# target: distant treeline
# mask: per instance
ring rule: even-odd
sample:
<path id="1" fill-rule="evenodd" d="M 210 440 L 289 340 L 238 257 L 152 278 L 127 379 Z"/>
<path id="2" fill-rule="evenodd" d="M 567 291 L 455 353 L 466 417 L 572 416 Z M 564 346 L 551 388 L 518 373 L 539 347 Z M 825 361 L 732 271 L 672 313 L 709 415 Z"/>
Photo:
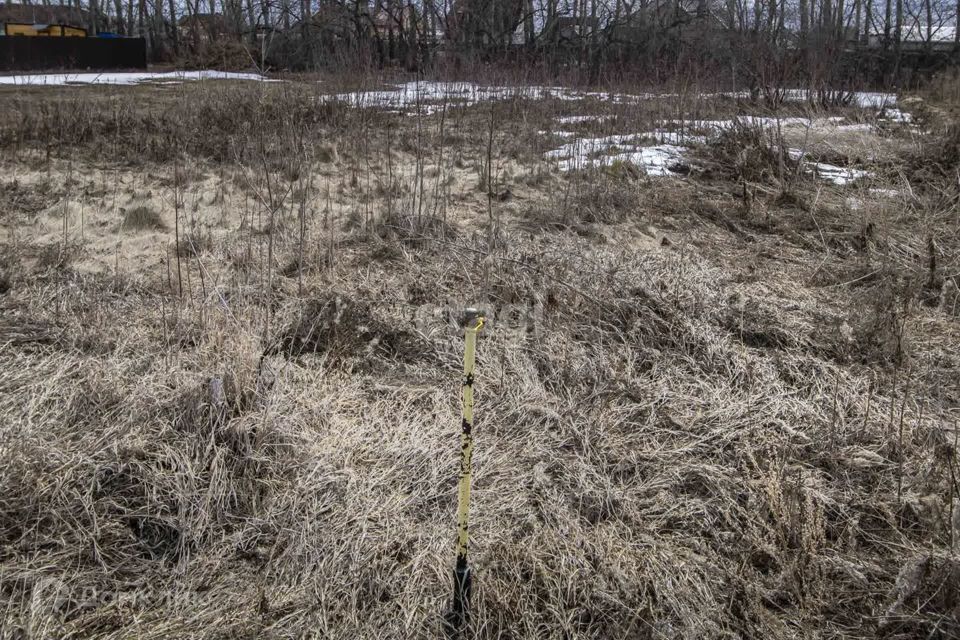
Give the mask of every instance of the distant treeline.
<path id="1" fill-rule="evenodd" d="M 400 65 L 412 70 L 493 62 L 583 73 L 586 80 L 627 73 L 659 81 L 682 73 L 728 78 L 731 84 L 760 88 L 785 79 L 834 84 L 857 78 L 874 82 L 901 82 L 920 71 L 951 63 L 960 47 L 956 25 L 959 0 L 207 0 L 92 0 L 80 6 L 90 29 L 146 37 L 150 59 L 296 70 Z"/>

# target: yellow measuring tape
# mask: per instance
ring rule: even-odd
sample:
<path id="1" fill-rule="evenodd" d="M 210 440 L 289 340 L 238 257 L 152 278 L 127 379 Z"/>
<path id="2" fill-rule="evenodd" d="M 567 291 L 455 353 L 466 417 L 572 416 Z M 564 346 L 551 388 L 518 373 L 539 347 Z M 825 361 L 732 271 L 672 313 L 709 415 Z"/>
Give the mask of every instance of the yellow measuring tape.
<path id="1" fill-rule="evenodd" d="M 462 391 L 462 417 L 460 447 L 461 452 L 458 488 L 456 561 L 454 576 L 454 593 L 451 608 L 446 620 L 448 632 L 455 636 L 469 617 L 469 605 L 471 589 L 471 578 L 467 558 L 469 531 L 469 506 L 472 470 L 473 436 L 472 432 L 474 421 L 473 411 L 474 399 L 473 389 L 476 354 L 477 335 L 484 325 L 484 318 L 479 312 L 467 310 L 467 327 L 465 331 L 465 346 Z M 475 320 L 475 326 L 468 325 Z"/>
<path id="2" fill-rule="evenodd" d="M 483 328 L 484 320 L 481 316 L 475 327 L 466 329 L 465 334 L 464 376 L 462 387 L 461 459 L 458 492 L 458 524 L 457 559 L 467 560 L 469 501 L 471 487 L 473 438 L 472 431 L 474 420 L 473 415 L 474 395 L 473 390 L 477 334 Z"/>

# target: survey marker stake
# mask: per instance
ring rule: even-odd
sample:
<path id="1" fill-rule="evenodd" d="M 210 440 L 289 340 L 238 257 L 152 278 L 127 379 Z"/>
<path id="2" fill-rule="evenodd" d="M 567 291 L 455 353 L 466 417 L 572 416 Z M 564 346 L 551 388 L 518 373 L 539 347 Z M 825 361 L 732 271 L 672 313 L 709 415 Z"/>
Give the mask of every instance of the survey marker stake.
<path id="1" fill-rule="evenodd" d="M 484 325 L 484 313 L 473 308 L 465 310 L 463 321 L 465 329 L 465 345 L 462 390 L 462 415 L 460 449 L 460 467 L 458 481 L 457 537 L 453 595 L 450 608 L 445 617 L 445 627 L 449 637 L 457 637 L 465 624 L 469 621 L 471 588 L 471 575 L 467 560 L 469 513 L 473 443 L 473 391 L 477 335 Z"/>

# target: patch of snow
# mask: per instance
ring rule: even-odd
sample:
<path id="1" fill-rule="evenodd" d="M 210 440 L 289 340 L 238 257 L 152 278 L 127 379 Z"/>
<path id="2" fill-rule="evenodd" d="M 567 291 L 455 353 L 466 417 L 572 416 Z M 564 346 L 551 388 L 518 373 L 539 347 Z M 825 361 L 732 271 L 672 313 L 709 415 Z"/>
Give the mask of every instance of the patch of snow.
<path id="1" fill-rule="evenodd" d="M 575 89 L 553 87 L 552 97 L 566 101 L 576 101 L 590 99 L 616 104 L 635 104 L 652 99 L 678 97 L 677 94 L 645 93 L 639 93 L 633 94 L 589 91 L 573 90 Z"/>
<path id="2" fill-rule="evenodd" d="M 641 167 L 651 176 L 662 176 L 676 173 L 669 168 L 683 162 L 689 144 L 706 144 L 719 133 L 739 124 L 764 128 L 797 126 L 808 127 L 824 124 L 841 127 L 842 117 L 818 118 L 775 118 L 755 116 L 740 116 L 730 120 L 670 120 L 659 122 L 660 126 L 652 131 L 636 134 L 620 134 L 589 138 L 577 138 L 545 153 L 545 157 L 558 160 L 558 167 L 565 172 L 584 168 L 606 166 L 618 161 L 631 163 Z M 821 179 L 839 186 L 849 184 L 871 174 L 866 171 L 807 160 L 804 153 L 797 149 L 787 149 L 788 155 Z"/>
<path id="3" fill-rule="evenodd" d="M 0 85 L 29 86 L 105 85 L 134 85 L 146 82 L 171 83 L 201 80 L 242 80 L 267 81 L 266 77 L 253 73 L 238 73 L 208 70 L 200 71 L 146 72 L 94 73 L 23 74 L 0 76 Z"/>
<path id="4" fill-rule="evenodd" d="M 789 157 L 794 160 L 801 162 L 807 171 L 811 172 L 817 177 L 821 179 L 837 186 L 843 186 L 848 185 L 862 178 L 869 177 L 872 173 L 864 170 L 846 167 L 841 167 L 827 163 L 806 160 L 806 154 L 802 151 L 798 149 L 788 149 L 787 152 Z"/>
<path id="5" fill-rule="evenodd" d="M 652 132 L 640 134 L 622 134 L 591 138 L 580 138 L 545 153 L 545 157 L 557 160 L 560 171 L 571 171 L 594 167 L 608 166 L 616 162 L 630 163 L 643 168 L 649 176 L 664 176 L 680 173 L 672 168 L 685 162 L 685 155 L 689 148 L 679 143 L 701 141 L 702 137 L 657 129 Z M 848 185 L 858 180 L 872 175 L 869 171 L 808 160 L 804 151 L 789 148 L 786 153 L 794 160 L 802 163 L 804 169 L 820 179 L 838 186 Z M 649 143 L 651 139 L 657 141 L 653 146 Z"/>
<path id="6" fill-rule="evenodd" d="M 845 199 L 845 206 L 852 211 L 859 211 L 863 205 L 863 201 L 859 198 L 851 196 Z"/>
<path id="7" fill-rule="evenodd" d="M 594 138 L 580 138 L 570 143 L 565 144 L 557 149 L 546 152 L 545 156 L 549 158 L 556 158 L 587 157 L 594 154 L 603 153 L 615 148 L 624 146 L 635 147 L 641 144 L 643 136 L 635 134 L 616 135 Z"/>
<path id="8" fill-rule="evenodd" d="M 742 116 L 737 119 L 748 125 L 762 128 L 787 127 L 792 127 L 796 126 L 808 128 L 823 124 L 837 124 L 845 119 L 841 116 L 834 116 L 823 118 L 789 117 L 778 118 L 774 117 L 748 116 Z"/>
<path id="9" fill-rule="evenodd" d="M 578 123 L 594 121 L 598 122 L 602 122 L 613 118 L 613 116 L 607 115 L 576 115 L 574 116 L 570 116 L 560 117 L 556 119 L 556 123 L 563 124 Z"/>
<path id="10" fill-rule="evenodd" d="M 528 85 L 506 86 L 487 86 L 468 82 L 415 81 L 390 86 L 383 90 L 361 91 L 323 96 L 321 100 L 344 102 L 356 107 L 407 110 L 414 108 L 419 113 L 431 114 L 439 111 L 444 103 L 465 106 L 473 105 L 482 102 L 515 99 L 541 100 L 550 98 L 566 101 L 579 101 L 591 99 L 616 104 L 634 104 L 654 99 L 683 98 L 678 93 L 623 93 L 581 90 L 567 87 Z M 896 104 L 896 94 L 869 92 L 853 92 L 845 95 L 854 104 L 864 107 L 888 107 Z M 696 98 L 707 100 L 716 98 L 749 99 L 749 92 L 700 93 Z M 786 99 L 792 101 L 807 100 L 810 94 L 808 90 L 792 89 L 785 92 Z M 607 116 L 572 116 L 558 119 L 560 123 L 582 122 L 593 119 L 601 119 Z"/>
<path id="11" fill-rule="evenodd" d="M 688 150 L 684 147 L 673 145 L 659 145 L 652 147 L 642 147 L 636 151 L 616 154 L 609 156 L 602 156 L 596 159 L 601 164 L 605 166 L 618 162 L 626 162 L 643 168 L 648 176 L 668 176 L 677 173 L 671 168 L 684 163 L 684 153 Z"/>
<path id="12" fill-rule="evenodd" d="M 666 124 L 683 126 L 686 131 L 706 131 L 706 136 L 688 135 L 684 136 L 681 132 L 670 132 L 660 129 L 654 130 L 653 135 L 663 142 L 682 143 L 706 142 L 709 138 L 719 132 L 730 129 L 736 123 L 765 128 L 799 126 L 809 128 L 825 124 L 834 126 L 837 130 L 858 131 L 872 129 L 870 124 L 840 124 L 845 118 L 838 116 L 814 119 L 797 117 L 789 118 L 777 118 L 753 116 L 740 116 L 731 120 L 711 121 L 667 121 Z M 807 170 L 813 172 L 818 178 L 839 186 L 846 185 L 872 174 L 868 171 L 852 168 L 840 167 L 826 163 L 807 161 L 804 157 L 804 153 L 796 149 L 788 149 L 788 155 L 794 160 L 802 162 Z M 673 133 L 675 137 L 669 140 L 663 133 Z"/>
<path id="13" fill-rule="evenodd" d="M 835 124 L 842 122 L 845 118 L 838 116 L 824 118 L 786 117 L 781 118 L 760 116 L 743 115 L 727 120 L 669 120 L 661 123 L 673 128 L 678 127 L 685 131 L 705 132 L 709 135 L 733 128 L 735 125 L 739 125 L 762 128 L 789 127 L 802 127 L 809 128 L 824 124 Z"/>
<path id="14" fill-rule="evenodd" d="M 893 93 L 873 92 L 855 92 L 852 102 L 857 106 L 864 108 L 882 108 L 892 106 L 897 104 L 897 95 Z"/>
<path id="15" fill-rule="evenodd" d="M 676 173 L 670 168 L 684 162 L 684 154 L 686 148 L 673 145 L 661 145 L 649 147 L 636 147 L 632 150 L 613 154 L 592 157 L 579 155 L 559 162 L 558 166 L 561 171 L 568 171 L 609 166 L 619 162 L 632 164 L 643 169 L 648 176 L 670 176 Z"/>
<path id="16" fill-rule="evenodd" d="M 825 180 L 835 185 L 842 186 L 850 184 L 859 179 L 870 176 L 870 172 L 863 170 L 851 168 L 840 167 L 826 163 L 813 162 L 807 164 L 814 171 L 818 178 Z"/>
<path id="17" fill-rule="evenodd" d="M 682 145 L 687 144 L 705 144 L 707 141 L 707 136 L 690 133 L 686 130 L 671 130 L 658 128 L 642 135 L 651 139 L 660 144 Z"/>
<path id="18" fill-rule="evenodd" d="M 827 91 L 827 97 L 833 99 L 843 97 L 847 97 L 852 105 L 866 108 L 871 107 L 879 108 L 883 106 L 895 105 L 897 100 L 896 94 L 876 92 L 849 92 Z M 807 89 L 785 89 L 783 93 L 783 100 L 789 102 L 805 102 L 811 99 L 812 94 L 814 99 L 819 98 L 819 92 L 812 92 Z M 750 91 L 740 91 L 738 92 L 704 93 L 698 95 L 701 99 L 723 98 L 742 100 L 747 100 L 751 98 Z M 669 94 L 673 97 L 677 94 Z"/>
<path id="19" fill-rule="evenodd" d="M 827 163 L 812 161 L 803 159 L 804 154 L 794 149 L 790 149 L 787 154 L 794 159 L 800 161 L 804 170 L 822 180 L 837 186 L 844 186 L 849 185 L 860 179 L 873 176 L 871 172 L 855 168 L 838 166 Z"/>
<path id="20" fill-rule="evenodd" d="M 553 150 L 546 152 L 545 157 L 558 160 L 558 166 L 561 171 L 569 171 L 608 166 L 618 162 L 623 162 L 635 165 L 641 168 L 650 176 L 667 176 L 676 173 L 670 168 L 684 162 L 686 147 L 670 144 L 651 145 L 645 144 L 651 137 L 647 134 L 630 134 L 578 139 Z"/>
<path id="21" fill-rule="evenodd" d="M 556 136 L 562 138 L 568 138 L 575 137 L 578 135 L 574 132 L 562 130 L 551 131 L 547 130 L 539 130 L 537 135 L 550 136 Z"/>
<path id="22" fill-rule="evenodd" d="M 886 188 L 869 188 L 869 193 L 880 196 L 892 198 L 900 196 L 900 191 L 896 189 Z"/>
<path id="23" fill-rule="evenodd" d="M 418 108 L 420 112 L 429 114 L 439 111 L 444 103 L 462 106 L 476 104 L 481 102 L 520 99 L 540 100 L 552 97 L 577 100 L 587 97 L 610 98 L 610 94 L 602 93 L 581 92 L 561 87 L 529 86 L 484 86 L 469 82 L 449 82 L 416 81 L 393 86 L 389 89 L 376 91 L 362 91 L 324 96 L 322 100 L 344 102 L 354 107 L 365 108 L 369 107 L 397 109 Z"/>
<path id="24" fill-rule="evenodd" d="M 912 123 L 913 118 L 911 113 L 902 111 L 897 108 L 882 108 L 879 115 L 880 119 L 892 122 L 907 124 Z"/>
<path id="25" fill-rule="evenodd" d="M 833 117 L 812 119 L 797 117 L 779 118 L 756 116 L 738 116 L 729 120 L 668 120 L 660 122 L 660 126 L 643 135 L 659 143 L 679 145 L 690 144 L 706 144 L 721 132 L 731 129 L 737 124 L 765 129 L 797 127 L 811 128 L 826 124 L 835 125 L 838 129 L 845 125 L 836 124 L 843 121 L 844 117 Z"/>
<path id="26" fill-rule="evenodd" d="M 851 105 L 863 108 L 875 108 L 879 109 L 888 106 L 896 105 L 897 99 L 896 94 L 879 92 L 850 92 L 826 91 L 827 97 L 833 99 L 844 98 L 848 99 Z M 811 93 L 809 90 L 799 89 L 785 91 L 784 99 L 791 102 L 806 101 L 810 99 Z M 813 92 L 815 98 L 819 92 Z"/>
<path id="27" fill-rule="evenodd" d="M 866 123 L 856 123 L 852 124 L 847 124 L 837 125 L 836 129 L 839 131 L 847 131 L 851 132 L 856 131 L 873 131 L 874 127 L 870 124 Z"/>

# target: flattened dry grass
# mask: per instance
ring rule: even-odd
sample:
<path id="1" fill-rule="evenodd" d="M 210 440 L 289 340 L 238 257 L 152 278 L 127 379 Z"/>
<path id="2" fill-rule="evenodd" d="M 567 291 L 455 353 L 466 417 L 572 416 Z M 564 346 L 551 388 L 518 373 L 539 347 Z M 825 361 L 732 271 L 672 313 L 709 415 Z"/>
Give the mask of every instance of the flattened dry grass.
<path id="1" fill-rule="evenodd" d="M 841 367 L 816 350 L 821 338 L 806 314 L 816 303 L 783 286 L 760 291 L 736 285 L 701 257 L 672 251 L 628 255 L 570 234 L 557 234 L 555 250 L 522 264 L 508 249 L 497 271 L 518 297 L 532 293 L 536 328 L 493 319 L 480 343 L 472 563 L 477 574 L 473 636 L 678 637 L 790 637 L 795 625 L 905 637 L 949 624 L 943 589 L 955 588 L 956 561 L 946 551 L 951 435 L 938 407 L 923 407 L 905 372 L 894 387 L 863 371 Z M 371 277 L 345 284 L 362 306 L 327 297 L 321 324 L 307 331 L 299 304 L 282 311 L 272 324 L 301 344 L 295 359 L 273 351 L 259 325 L 262 308 L 229 295 L 230 305 L 182 306 L 177 323 L 198 326 L 193 342 L 173 342 L 171 326 L 141 288 L 108 299 L 95 279 L 64 288 L 60 327 L 79 334 L 93 313 L 103 319 L 97 331 L 126 336 L 102 351 L 4 349 L 0 404 L 6 423 L 2 456 L 5 626 L 74 637 L 204 637 L 321 634 L 331 637 L 435 637 L 449 588 L 457 458 L 459 337 L 438 320 L 419 339 L 438 356 L 420 363 L 410 352 L 383 349 L 403 315 L 378 303 L 371 281 L 405 292 L 416 278 L 439 285 L 416 296 L 439 305 L 463 285 L 458 275 L 478 269 L 471 253 L 423 248 L 413 260 L 366 263 Z M 19 303 L 43 318 L 40 302 L 22 296 Z M 793 297 L 799 310 L 783 314 L 783 297 Z M 587 251 L 591 262 L 571 271 L 576 256 Z M 117 605 L 137 615 L 117 617 Z"/>
<path id="2" fill-rule="evenodd" d="M 476 232 L 487 211 L 437 218 L 386 208 L 383 198 L 363 218 L 298 219 L 297 203 L 261 198 L 269 230 L 219 229 L 215 250 L 167 252 L 168 272 L 84 273 L 69 266 L 9 265 L 17 276 L 0 309 L 0 596 L 3 633 L 64 638 L 275 637 L 384 638 L 437 637 L 452 578 L 462 338 L 450 319 L 465 303 L 481 303 L 493 312 L 479 344 L 471 540 L 475 613 L 466 637 L 491 638 L 948 637 L 957 635 L 957 410 L 960 397 L 957 318 L 917 299 L 927 277 L 922 232 L 949 230 L 952 218 L 925 210 L 897 211 L 861 243 L 828 241 L 852 233 L 862 222 L 839 207 L 790 207 L 759 190 L 753 208 L 736 209 L 739 183 L 701 192 L 700 184 L 636 181 L 624 175 L 570 199 L 555 192 L 532 227 L 519 206 L 497 221 L 497 243 Z M 954 273 L 956 249 L 944 239 L 936 273 Z M 288 256 L 315 267 L 283 278 Z M 649 224 L 669 241 L 636 241 Z M 800 230 L 789 222 L 802 214 L 819 217 Z M 308 243 L 290 232 L 311 223 Z M 581 234 L 567 220 L 599 229 Z"/>

